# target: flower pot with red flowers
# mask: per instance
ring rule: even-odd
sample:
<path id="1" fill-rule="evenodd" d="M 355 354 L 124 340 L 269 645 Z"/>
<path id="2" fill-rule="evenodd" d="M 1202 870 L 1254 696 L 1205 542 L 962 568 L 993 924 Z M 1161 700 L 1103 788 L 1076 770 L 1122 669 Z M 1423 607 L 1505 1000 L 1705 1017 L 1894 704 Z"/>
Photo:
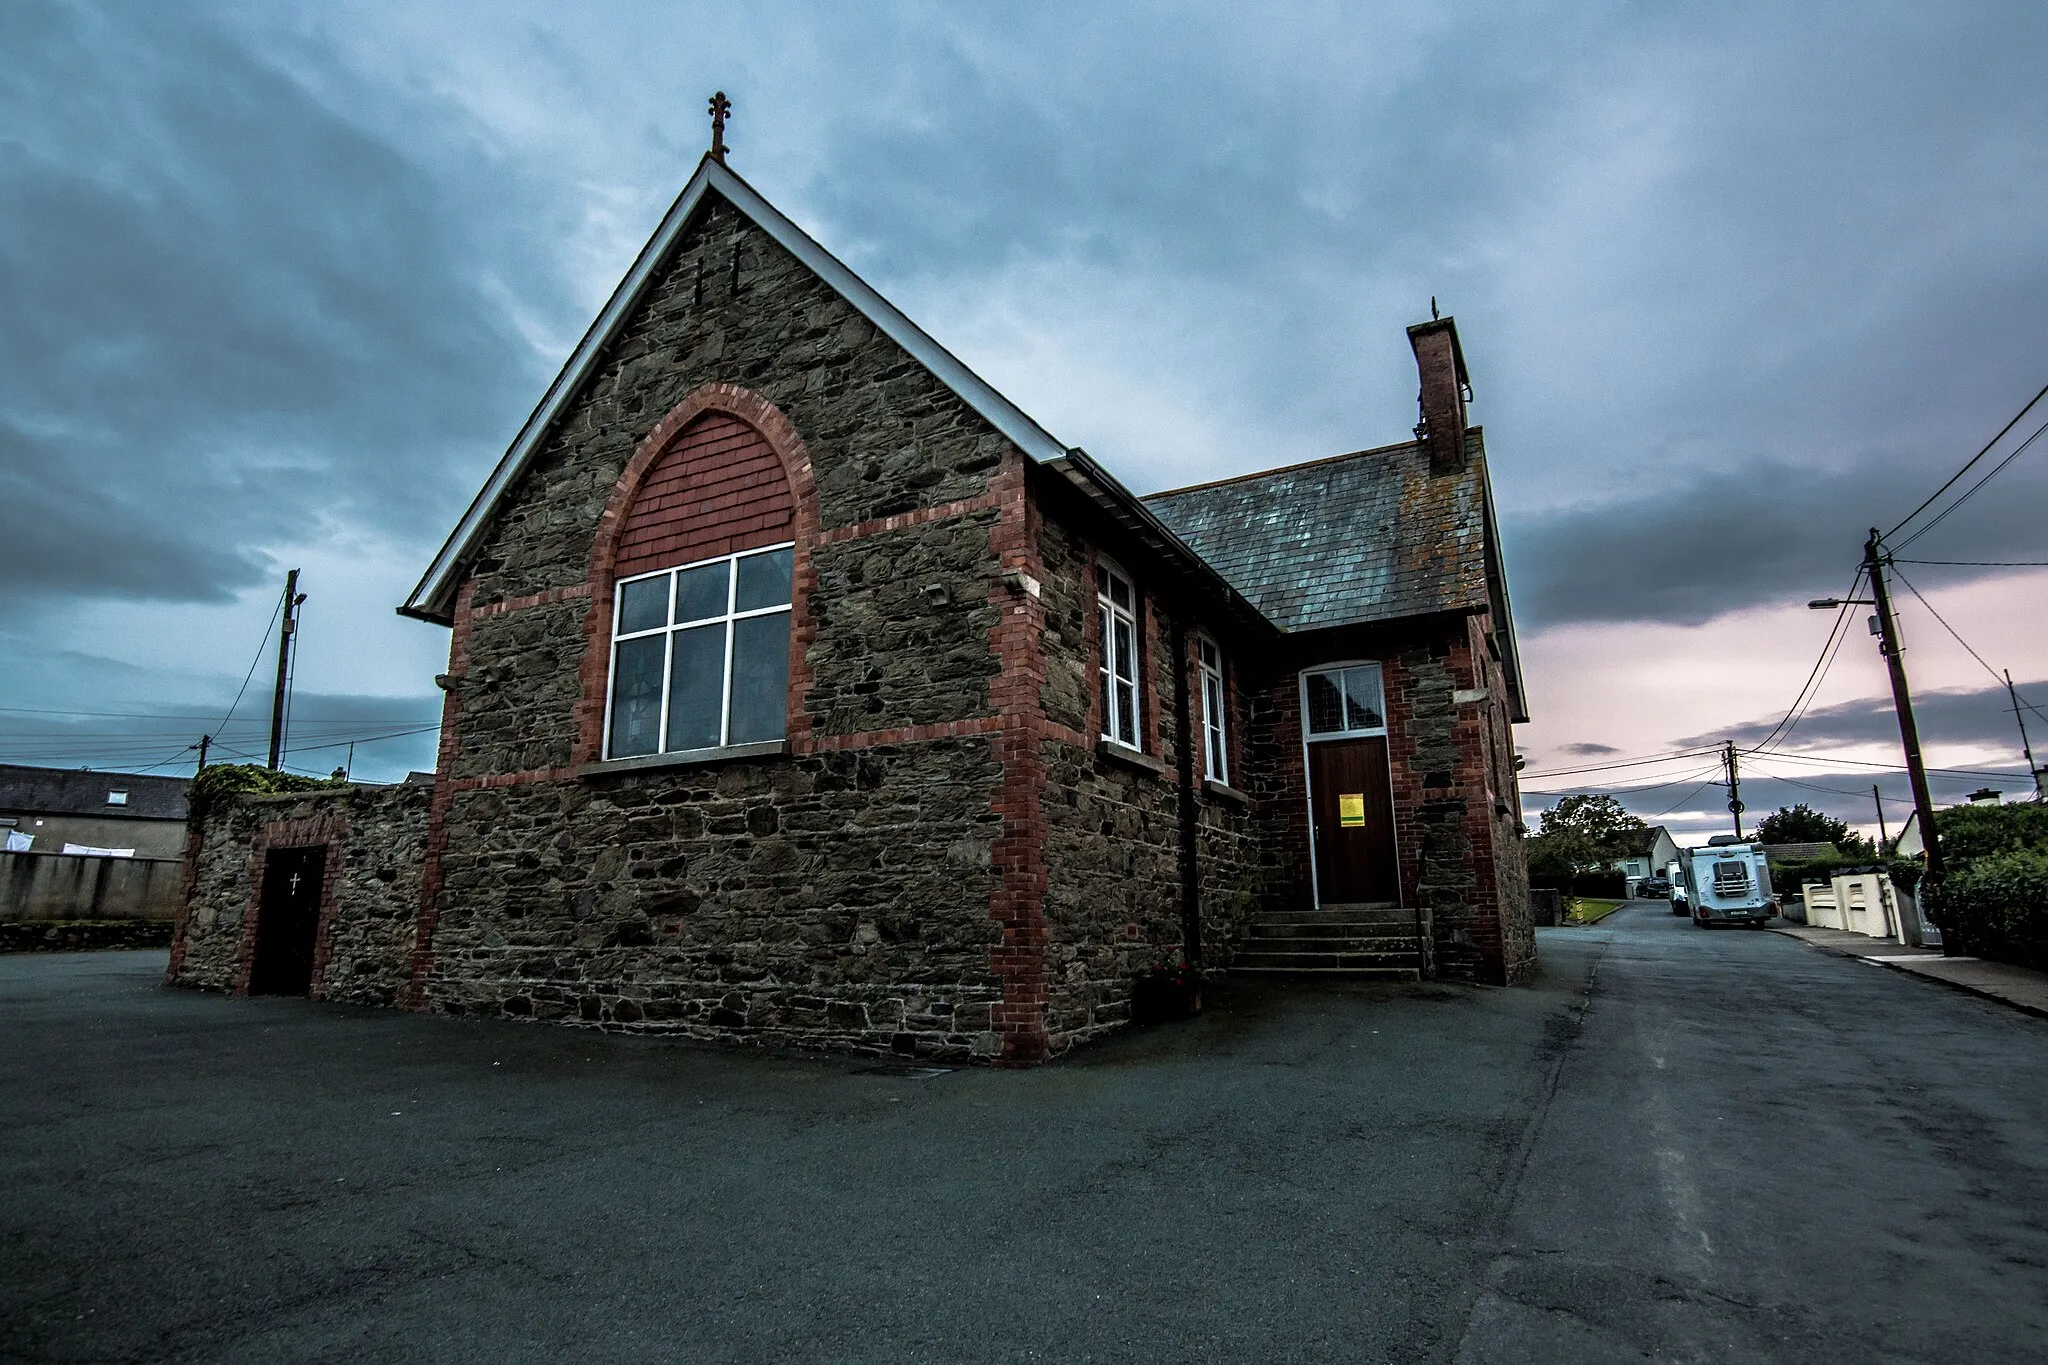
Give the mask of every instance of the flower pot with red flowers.
<path id="1" fill-rule="evenodd" d="M 1132 993 L 1132 1018 L 1135 1023 L 1156 1023 L 1187 1019 L 1199 1014 L 1202 1009 L 1202 983 L 1199 969 L 1187 963 L 1161 962 L 1134 977 Z"/>

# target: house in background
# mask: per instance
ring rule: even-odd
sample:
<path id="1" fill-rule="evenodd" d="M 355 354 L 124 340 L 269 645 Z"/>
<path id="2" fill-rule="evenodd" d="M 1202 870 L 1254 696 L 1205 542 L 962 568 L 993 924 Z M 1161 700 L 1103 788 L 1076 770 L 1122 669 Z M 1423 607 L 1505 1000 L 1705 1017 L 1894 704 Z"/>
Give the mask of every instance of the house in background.
<path id="1" fill-rule="evenodd" d="M 1664 826 L 1653 826 L 1639 832 L 1632 843 L 1626 846 L 1621 856 L 1609 864 L 1611 869 L 1623 873 L 1628 880 L 1628 888 L 1632 894 L 1636 883 L 1652 875 L 1665 874 L 1678 862 L 1679 848 Z"/>
<path id="2" fill-rule="evenodd" d="M 176 859 L 182 856 L 186 830 L 188 778 L 0 764 L 0 834 L 7 835 L 7 847 L 17 851 L 64 852 L 67 846 L 81 852 L 103 851 L 111 856 Z"/>
<path id="3" fill-rule="evenodd" d="M 168 923 L 175 915 L 187 827 L 186 778 L 0 764 L 0 923 L 147 920 Z M 67 937 L 65 946 L 85 946 Z"/>
<path id="4" fill-rule="evenodd" d="M 1411 326 L 1423 418 L 1411 441 L 1143 499 L 981 380 L 714 157 L 706 158 L 401 611 L 452 628 L 439 761 L 433 784 L 224 802 L 205 816 L 168 979 L 213 989 L 281 991 L 463 1014 L 1031 1064 L 1130 1022 L 1134 979 L 1157 964 L 1520 981 L 1535 962 L 1510 728 L 1527 713 L 1481 433 L 1466 416 L 1469 375 L 1451 318 Z"/>

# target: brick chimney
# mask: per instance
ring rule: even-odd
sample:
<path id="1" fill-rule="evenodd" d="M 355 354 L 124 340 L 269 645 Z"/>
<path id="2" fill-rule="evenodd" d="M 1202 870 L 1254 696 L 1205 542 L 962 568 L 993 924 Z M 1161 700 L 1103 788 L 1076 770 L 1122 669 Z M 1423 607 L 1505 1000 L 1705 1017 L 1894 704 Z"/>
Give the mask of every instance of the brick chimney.
<path id="1" fill-rule="evenodd" d="M 1443 317 L 1407 328 L 1419 371 L 1421 422 L 1417 429 L 1418 438 L 1427 443 L 1432 474 L 1447 475 L 1461 472 L 1466 468 L 1465 450 L 1466 418 L 1465 395 L 1469 382 L 1454 319 Z"/>

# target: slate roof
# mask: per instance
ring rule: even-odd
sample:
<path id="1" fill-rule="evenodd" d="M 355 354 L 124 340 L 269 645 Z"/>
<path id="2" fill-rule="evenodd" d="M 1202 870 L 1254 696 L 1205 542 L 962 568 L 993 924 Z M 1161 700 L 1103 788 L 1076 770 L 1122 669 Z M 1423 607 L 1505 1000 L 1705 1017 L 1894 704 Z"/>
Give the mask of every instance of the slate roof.
<path id="1" fill-rule="evenodd" d="M 1637 833 L 1635 838 L 1624 843 L 1618 842 L 1623 857 L 1647 856 L 1655 852 L 1659 837 L 1668 834 L 1665 826 L 1650 826 Z"/>
<path id="2" fill-rule="evenodd" d="M 1425 447 L 1410 442 L 1146 497 L 1144 504 L 1269 619 L 1286 631 L 1301 631 L 1488 606 L 1486 480 L 1481 432 L 1475 426 L 1467 435 L 1467 467 L 1456 475 L 1432 475 Z"/>
<path id="3" fill-rule="evenodd" d="M 186 820 L 188 779 L 169 776 L 0 764 L 0 810 L 12 812 L 143 819 Z M 108 805 L 108 794 L 113 791 L 127 791 L 126 805 Z"/>

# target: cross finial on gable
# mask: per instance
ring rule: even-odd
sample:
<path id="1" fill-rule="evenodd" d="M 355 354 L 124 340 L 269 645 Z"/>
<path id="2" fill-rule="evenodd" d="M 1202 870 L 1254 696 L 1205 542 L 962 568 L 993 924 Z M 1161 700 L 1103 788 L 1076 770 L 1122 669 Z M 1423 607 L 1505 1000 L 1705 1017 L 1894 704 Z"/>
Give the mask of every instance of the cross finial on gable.
<path id="1" fill-rule="evenodd" d="M 721 164 L 725 164 L 725 158 L 729 148 L 724 139 L 725 126 L 732 104 L 723 91 L 717 91 L 710 99 L 708 109 L 712 122 L 713 132 L 710 156 Z"/>

